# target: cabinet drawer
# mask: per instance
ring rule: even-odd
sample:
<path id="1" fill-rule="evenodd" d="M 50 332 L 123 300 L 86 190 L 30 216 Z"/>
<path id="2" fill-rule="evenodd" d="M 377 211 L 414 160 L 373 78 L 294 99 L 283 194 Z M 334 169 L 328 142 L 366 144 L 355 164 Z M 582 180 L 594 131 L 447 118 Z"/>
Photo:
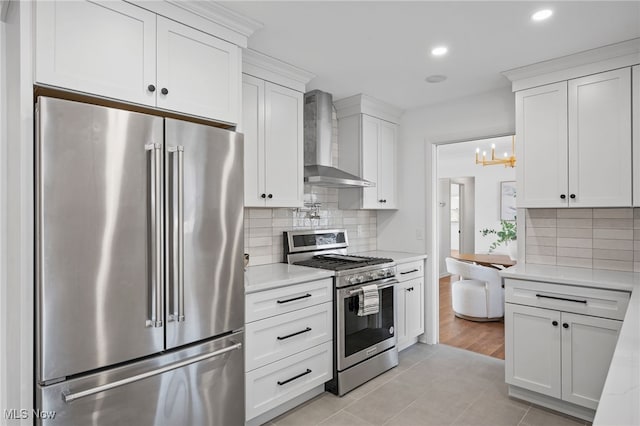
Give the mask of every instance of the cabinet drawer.
<path id="1" fill-rule="evenodd" d="M 314 281 L 248 294 L 245 299 L 245 322 L 247 323 L 280 314 L 285 313 L 319 304 L 328 302 L 333 300 L 333 278 L 326 278 L 326 279 Z"/>
<path id="2" fill-rule="evenodd" d="M 397 265 L 397 279 L 401 282 L 407 281 L 424 276 L 424 260 L 419 260 L 421 261 L 416 261 L 400 264 Z"/>
<path id="3" fill-rule="evenodd" d="M 246 395 L 246 420 L 251 419 L 292 399 L 330 380 L 333 374 L 332 355 L 332 342 L 328 342 L 252 371 L 245 374 L 246 385 L 245 389 Z"/>
<path id="4" fill-rule="evenodd" d="M 332 302 L 322 304 L 253 322 L 246 325 L 245 333 L 246 361 L 245 370 L 249 371 L 331 340 L 333 331 L 332 324 Z"/>
<path id="5" fill-rule="evenodd" d="M 557 310 L 613 319 L 623 320 L 626 311 L 630 294 L 627 292 L 540 282 L 512 279 L 505 279 L 505 302 Z"/>

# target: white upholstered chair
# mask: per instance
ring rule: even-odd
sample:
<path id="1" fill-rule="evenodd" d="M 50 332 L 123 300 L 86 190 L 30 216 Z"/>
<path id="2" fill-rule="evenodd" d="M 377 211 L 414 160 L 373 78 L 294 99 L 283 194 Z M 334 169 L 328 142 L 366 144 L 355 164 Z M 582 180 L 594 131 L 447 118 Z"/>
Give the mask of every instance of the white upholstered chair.
<path id="1" fill-rule="evenodd" d="M 447 269 L 449 273 L 460 276 L 460 280 L 452 283 L 452 305 L 455 315 L 461 318 L 479 321 L 500 320 L 504 315 L 504 292 L 497 269 L 464 262 L 451 258 L 446 258 Z"/>

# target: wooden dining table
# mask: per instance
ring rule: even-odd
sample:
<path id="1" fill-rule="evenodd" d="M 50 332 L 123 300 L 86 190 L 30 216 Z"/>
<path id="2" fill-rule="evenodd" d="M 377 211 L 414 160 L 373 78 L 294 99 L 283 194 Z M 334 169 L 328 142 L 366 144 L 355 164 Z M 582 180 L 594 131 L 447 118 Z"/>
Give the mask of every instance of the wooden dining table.
<path id="1" fill-rule="evenodd" d="M 500 266 L 507 268 L 516 264 L 517 262 L 506 255 L 490 254 L 477 254 L 473 253 L 469 254 L 461 254 L 456 250 L 451 250 L 451 257 L 461 261 L 472 262 L 484 266 L 493 267 L 501 270 Z"/>

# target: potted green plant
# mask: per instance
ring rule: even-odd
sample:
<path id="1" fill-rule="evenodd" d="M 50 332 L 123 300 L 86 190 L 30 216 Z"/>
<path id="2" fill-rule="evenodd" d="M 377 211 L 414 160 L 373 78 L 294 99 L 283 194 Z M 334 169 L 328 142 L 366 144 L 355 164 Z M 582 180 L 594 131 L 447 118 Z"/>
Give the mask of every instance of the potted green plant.
<path id="1" fill-rule="evenodd" d="M 509 251 L 509 255 L 512 260 L 516 260 L 517 256 L 517 244 L 516 246 L 517 234 L 516 221 L 511 221 L 501 220 L 501 230 L 498 230 L 486 228 L 479 231 L 484 236 L 491 234 L 497 235 L 497 240 L 492 243 L 489 248 L 490 253 L 494 251 L 498 246 L 504 244 Z"/>

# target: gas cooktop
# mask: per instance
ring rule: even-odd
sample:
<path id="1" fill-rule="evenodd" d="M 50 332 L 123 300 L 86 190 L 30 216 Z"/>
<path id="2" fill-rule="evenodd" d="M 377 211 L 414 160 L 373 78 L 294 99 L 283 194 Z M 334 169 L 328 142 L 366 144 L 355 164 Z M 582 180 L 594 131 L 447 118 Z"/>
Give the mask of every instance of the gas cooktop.
<path id="1" fill-rule="evenodd" d="M 292 264 L 303 266 L 339 271 L 348 270 L 368 266 L 392 263 L 394 259 L 360 256 L 347 255 L 339 254 L 328 254 L 324 255 L 316 255 L 308 259 L 295 262 Z"/>

